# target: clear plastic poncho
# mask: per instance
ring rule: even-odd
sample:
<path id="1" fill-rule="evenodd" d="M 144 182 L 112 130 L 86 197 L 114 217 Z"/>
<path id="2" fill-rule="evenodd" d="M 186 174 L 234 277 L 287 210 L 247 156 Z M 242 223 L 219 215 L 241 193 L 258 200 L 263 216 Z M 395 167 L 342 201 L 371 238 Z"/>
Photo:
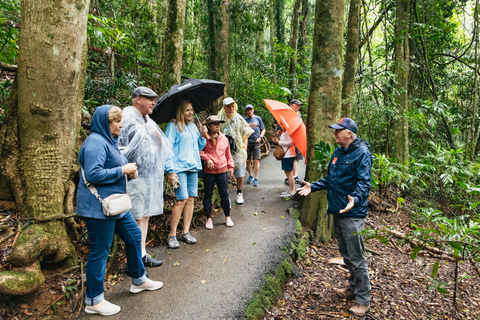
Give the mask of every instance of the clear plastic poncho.
<path id="1" fill-rule="evenodd" d="M 246 165 L 247 155 L 246 149 L 244 143 L 244 138 L 249 136 L 255 132 L 244 119 L 241 115 L 236 112 L 230 121 L 227 116 L 223 108 L 216 114 L 220 119 L 225 121 L 225 123 L 220 123 L 220 131 L 225 134 L 231 135 L 235 140 L 236 145 L 237 149 L 236 152 L 231 150 L 231 154 L 235 165 L 235 170 L 242 168 Z M 235 111 L 238 109 L 237 104 L 235 104 Z"/>
<path id="2" fill-rule="evenodd" d="M 156 123 L 147 116 L 143 117 L 135 107 L 129 106 L 123 110 L 122 124 L 123 124 L 119 137 L 119 149 L 123 153 L 130 163 L 135 162 L 138 169 L 138 178 L 129 181 L 128 186 L 128 191 L 131 199 L 132 205 L 131 213 L 135 219 L 139 219 L 144 216 L 150 216 L 162 214 L 164 205 L 163 197 L 164 175 L 164 165 L 166 160 L 173 156 L 173 149 L 171 144 Z"/>

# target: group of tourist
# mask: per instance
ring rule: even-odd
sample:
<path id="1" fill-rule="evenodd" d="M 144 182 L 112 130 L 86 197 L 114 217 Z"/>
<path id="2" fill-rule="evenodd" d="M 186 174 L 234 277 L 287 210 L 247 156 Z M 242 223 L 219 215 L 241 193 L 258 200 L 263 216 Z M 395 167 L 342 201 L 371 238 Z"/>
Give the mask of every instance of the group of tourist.
<path id="1" fill-rule="evenodd" d="M 79 152 L 80 178 L 77 194 L 77 212 L 85 221 L 90 244 L 86 273 L 86 312 L 106 316 L 119 313 L 120 307 L 105 300 L 103 284 L 107 259 L 114 234 L 118 234 L 125 244 L 127 263 L 126 271 L 132 278 L 130 292 L 135 293 L 160 289 L 164 283 L 148 279 L 145 267 L 161 266 L 162 261 L 155 259 L 146 252 L 146 242 L 149 218 L 163 213 L 163 201 L 164 171 L 168 173 L 168 180 L 174 187 L 176 201 L 172 211 L 169 234 L 167 243 L 170 248 L 180 248 L 179 240 L 192 244 L 198 242 L 189 232 L 198 186 L 198 174 L 202 169 L 205 192 L 203 202 L 206 219 L 205 229 L 213 229 L 213 223 L 211 218 L 213 189 L 217 184 L 227 228 L 235 226 L 230 216 L 231 202 L 228 196 L 228 176 L 234 176 L 237 184 L 237 204 L 245 203 L 242 189 L 245 175 L 248 170 L 247 183 L 258 187 L 260 153 L 259 146 L 266 131 L 262 119 L 254 114 L 254 107 L 249 104 L 244 108 L 247 114 L 245 118 L 237 113 L 238 106 L 232 98 L 228 97 L 223 100 L 223 107 L 217 115 L 208 116 L 204 125 L 195 125 L 193 105 L 188 101 L 181 101 L 176 110 L 176 117 L 169 122 L 164 133 L 149 116 L 153 111 L 157 94 L 149 88 L 139 87 L 132 92 L 132 105 L 122 110 L 116 106 L 104 105 L 96 109 L 91 122 L 91 133 L 84 142 Z M 333 126 L 339 147 L 335 151 L 329 166 L 329 175 L 313 184 L 299 180 L 296 171 L 300 158 L 291 138 L 286 131 L 281 130 L 279 144 L 287 151 L 281 165 L 287 177 L 289 189 L 282 197 L 291 197 L 295 192 L 295 182 L 304 184 L 297 192 L 304 197 L 313 191 L 327 189 L 329 202 L 328 213 L 334 215 L 335 233 L 339 242 L 339 249 L 351 274 L 349 288 L 336 291 L 340 295 L 357 300 L 359 313 L 368 311 L 370 288 L 362 236 L 351 234 L 363 230 L 367 209 L 366 205 L 371 182 L 371 156 L 366 142 L 356 137 L 357 130 L 356 123 L 348 118 L 343 118 Z M 106 216 L 102 207 L 102 200 L 114 194 L 128 194 L 131 200 L 131 209 L 118 215 Z M 182 232 L 177 240 L 177 227 L 183 215 Z M 301 104 L 298 100 L 294 100 L 292 109 Z"/>

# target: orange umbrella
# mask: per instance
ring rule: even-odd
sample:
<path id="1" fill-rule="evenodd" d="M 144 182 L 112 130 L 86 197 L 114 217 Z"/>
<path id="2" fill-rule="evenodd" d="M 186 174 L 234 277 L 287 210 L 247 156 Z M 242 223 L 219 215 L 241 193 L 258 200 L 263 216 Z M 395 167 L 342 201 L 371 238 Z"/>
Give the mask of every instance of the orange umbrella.
<path id="1" fill-rule="evenodd" d="M 285 103 L 273 100 L 264 99 L 265 104 L 276 120 L 279 125 L 284 128 L 293 140 L 295 145 L 302 154 L 306 157 L 307 145 L 306 129 L 305 125 L 302 120 L 295 111 L 286 104 Z"/>

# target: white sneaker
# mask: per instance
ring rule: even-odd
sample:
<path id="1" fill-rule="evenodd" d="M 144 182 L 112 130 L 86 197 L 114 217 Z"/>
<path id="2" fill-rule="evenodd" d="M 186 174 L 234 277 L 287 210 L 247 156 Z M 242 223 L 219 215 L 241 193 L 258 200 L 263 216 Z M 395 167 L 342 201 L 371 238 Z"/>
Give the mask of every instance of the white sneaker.
<path id="1" fill-rule="evenodd" d="M 289 191 L 286 191 L 281 194 L 281 198 L 287 199 L 291 198 L 295 195 L 295 191 L 294 193 L 289 193 Z"/>
<path id="2" fill-rule="evenodd" d="M 98 304 L 94 306 L 88 304 L 85 308 L 85 312 L 91 314 L 99 314 L 103 316 L 108 316 L 113 315 L 117 313 L 121 310 L 120 306 L 111 303 L 106 300 L 104 300 Z"/>
<path id="3" fill-rule="evenodd" d="M 230 217 L 227 217 L 225 221 L 226 226 L 229 227 L 233 227 L 234 225 L 234 224 Z"/>
<path id="4" fill-rule="evenodd" d="M 243 193 L 241 192 L 239 193 L 237 193 L 237 204 L 241 205 L 242 204 L 244 203 Z"/>
<path id="5" fill-rule="evenodd" d="M 155 281 L 148 279 L 147 280 L 147 281 L 140 285 L 131 285 L 130 290 L 131 293 L 138 293 L 143 291 L 146 290 L 152 291 L 157 290 L 163 287 L 163 283 L 160 281 Z"/>

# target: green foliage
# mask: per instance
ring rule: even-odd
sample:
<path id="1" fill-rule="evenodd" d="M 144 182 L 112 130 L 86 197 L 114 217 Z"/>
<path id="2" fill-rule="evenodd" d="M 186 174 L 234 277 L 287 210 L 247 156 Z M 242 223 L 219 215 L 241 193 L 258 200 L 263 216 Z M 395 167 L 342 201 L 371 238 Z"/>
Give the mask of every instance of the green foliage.
<path id="1" fill-rule="evenodd" d="M 379 189 L 380 198 L 384 199 L 388 190 L 388 186 L 393 184 L 399 187 L 403 190 L 407 189 L 407 185 L 414 179 L 408 172 L 408 167 L 404 165 L 390 159 L 383 154 L 374 154 L 374 163 L 372 169 L 372 184 L 374 187 Z"/>
<path id="2" fill-rule="evenodd" d="M 319 170 L 323 172 L 327 172 L 330 159 L 335 148 L 331 146 L 323 141 L 319 141 L 321 142 L 315 146 L 315 158 L 313 162 Z"/>
<path id="3" fill-rule="evenodd" d="M 19 30 L 13 25 L 20 22 L 20 0 L 0 0 L 0 61 L 9 64 L 16 64 L 19 47 L 18 48 Z"/>

